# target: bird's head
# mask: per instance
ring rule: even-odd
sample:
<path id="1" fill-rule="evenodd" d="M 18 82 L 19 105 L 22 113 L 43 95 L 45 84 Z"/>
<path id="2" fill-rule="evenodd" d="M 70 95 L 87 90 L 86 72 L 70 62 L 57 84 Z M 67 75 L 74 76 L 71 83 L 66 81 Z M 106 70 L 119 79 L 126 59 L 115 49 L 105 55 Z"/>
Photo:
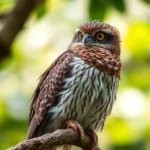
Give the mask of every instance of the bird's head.
<path id="1" fill-rule="evenodd" d="M 108 24 L 97 21 L 93 21 L 91 22 L 85 23 L 81 25 L 76 29 L 75 34 L 72 41 L 70 46 L 71 48 L 75 47 L 90 48 L 95 47 L 99 48 L 103 48 L 112 52 L 113 53 L 117 53 L 115 54 L 120 55 L 120 36 L 118 30 L 114 27 Z"/>
<path id="2" fill-rule="evenodd" d="M 83 60 L 88 64 L 108 73 L 115 76 L 119 77 L 120 72 L 121 68 L 120 53 L 120 38 L 119 31 L 114 27 L 108 24 L 97 21 L 93 21 L 91 22 L 85 23 L 79 26 L 76 30 L 75 34 L 71 43 L 68 49 L 70 51 Z"/>

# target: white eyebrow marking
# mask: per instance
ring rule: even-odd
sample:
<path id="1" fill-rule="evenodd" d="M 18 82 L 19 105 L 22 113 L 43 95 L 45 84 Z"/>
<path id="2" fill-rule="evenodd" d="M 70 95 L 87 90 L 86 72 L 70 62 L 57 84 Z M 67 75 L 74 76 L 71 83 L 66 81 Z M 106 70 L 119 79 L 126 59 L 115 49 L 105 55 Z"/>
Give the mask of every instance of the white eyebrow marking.
<path id="1" fill-rule="evenodd" d="M 80 32 L 79 28 L 76 28 L 75 32 L 76 34 L 79 30 Z"/>
<path id="2" fill-rule="evenodd" d="M 71 46 L 74 47 L 78 45 L 83 46 L 85 45 L 82 43 L 75 43 Z"/>
<path id="3" fill-rule="evenodd" d="M 113 34 L 113 31 L 110 29 L 101 29 L 101 31 L 103 31 L 109 34 Z"/>

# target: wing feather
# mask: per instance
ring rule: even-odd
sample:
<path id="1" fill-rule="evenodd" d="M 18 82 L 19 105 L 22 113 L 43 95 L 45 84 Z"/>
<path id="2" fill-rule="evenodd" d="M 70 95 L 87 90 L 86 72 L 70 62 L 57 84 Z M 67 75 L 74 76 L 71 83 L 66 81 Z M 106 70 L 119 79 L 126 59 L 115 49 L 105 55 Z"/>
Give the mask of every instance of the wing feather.
<path id="1" fill-rule="evenodd" d="M 28 139 L 32 138 L 36 134 L 36 130 L 37 128 L 40 124 L 44 117 L 47 110 L 49 106 L 53 104 L 55 100 L 55 96 L 56 96 L 62 84 L 63 79 L 68 72 L 69 70 L 69 63 L 71 62 L 73 55 L 73 54 L 67 51 L 68 52 L 63 53 L 60 57 L 58 57 L 55 61 L 41 76 L 40 82 L 39 83 L 33 95 L 32 100 L 30 111 L 29 120 L 28 136 L 27 137 Z"/>

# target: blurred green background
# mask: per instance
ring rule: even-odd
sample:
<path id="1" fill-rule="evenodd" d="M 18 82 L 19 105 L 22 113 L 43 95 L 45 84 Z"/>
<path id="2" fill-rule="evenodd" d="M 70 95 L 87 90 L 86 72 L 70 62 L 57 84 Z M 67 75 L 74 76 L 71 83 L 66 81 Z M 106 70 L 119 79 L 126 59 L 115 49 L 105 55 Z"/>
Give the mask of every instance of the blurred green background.
<path id="1" fill-rule="evenodd" d="M 118 28 L 121 35 L 121 45 L 122 49 L 121 56 L 123 64 L 120 83 L 119 90 L 112 114 L 107 119 L 103 132 L 99 134 L 99 145 L 104 150 L 150 150 L 150 0 L 78 0 L 45 0 L 45 3 L 40 4 L 31 14 L 23 29 L 16 38 L 11 47 L 11 57 L 5 59 L 0 65 L 0 150 L 3 150 L 12 146 L 25 139 L 26 137 L 29 109 L 33 92 L 38 82 L 38 79 L 42 72 L 65 50 L 71 41 L 75 30 L 77 26 L 85 22 L 97 19 L 108 23 Z M 15 0 L 0 0 L 0 13 L 6 12 L 12 9 L 15 3 Z"/>

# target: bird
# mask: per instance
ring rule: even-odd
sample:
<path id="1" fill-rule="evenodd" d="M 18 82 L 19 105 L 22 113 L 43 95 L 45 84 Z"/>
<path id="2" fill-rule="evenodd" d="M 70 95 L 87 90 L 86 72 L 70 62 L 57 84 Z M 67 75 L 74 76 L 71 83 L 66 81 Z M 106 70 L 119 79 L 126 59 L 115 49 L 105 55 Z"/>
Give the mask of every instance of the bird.
<path id="1" fill-rule="evenodd" d="M 47 133 L 51 133 L 58 129 L 71 128 L 80 133 L 81 136 L 86 133 L 91 137 L 93 141 L 92 150 L 96 149 L 98 145 L 98 141 L 97 136 L 95 131 L 100 130 L 102 131 L 107 117 L 108 117 L 111 112 L 116 96 L 120 79 L 121 65 L 120 52 L 121 54 L 120 42 L 120 34 L 118 30 L 113 26 L 109 24 L 99 21 L 95 20 L 93 21 L 84 23 L 78 26 L 74 34 L 72 41 L 67 50 L 60 55 L 41 76 L 40 80 L 36 89 L 33 95 L 30 109 L 28 131 L 27 135 L 27 139 L 38 137 Z M 49 150 L 56 149 L 56 147 L 51 149 Z"/>

